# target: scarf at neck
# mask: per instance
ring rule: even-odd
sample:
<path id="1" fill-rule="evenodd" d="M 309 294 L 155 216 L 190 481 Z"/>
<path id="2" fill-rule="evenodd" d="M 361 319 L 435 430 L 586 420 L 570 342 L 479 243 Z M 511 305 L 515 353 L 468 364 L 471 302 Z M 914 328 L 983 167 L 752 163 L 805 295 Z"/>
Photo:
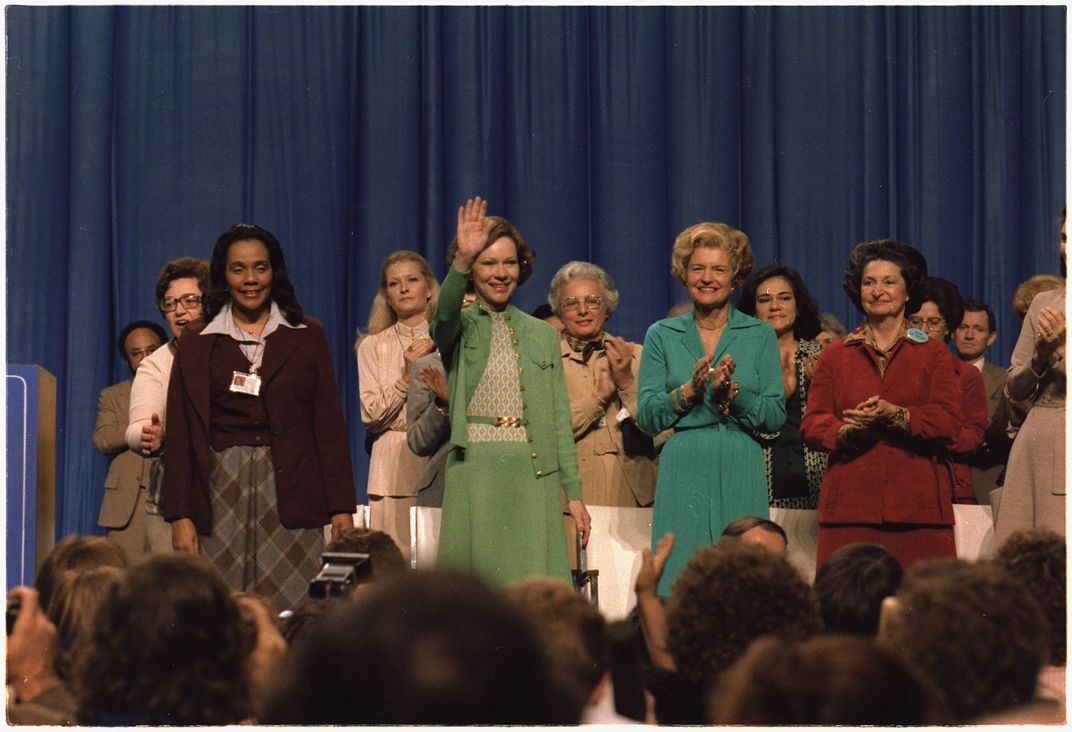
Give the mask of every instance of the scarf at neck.
<path id="1" fill-rule="evenodd" d="M 583 339 L 577 338 L 567 333 L 563 333 L 563 337 L 574 352 L 581 354 L 582 361 L 587 364 L 594 352 L 604 350 L 604 340 L 605 334 L 601 331 L 598 335 L 591 339 Z"/>

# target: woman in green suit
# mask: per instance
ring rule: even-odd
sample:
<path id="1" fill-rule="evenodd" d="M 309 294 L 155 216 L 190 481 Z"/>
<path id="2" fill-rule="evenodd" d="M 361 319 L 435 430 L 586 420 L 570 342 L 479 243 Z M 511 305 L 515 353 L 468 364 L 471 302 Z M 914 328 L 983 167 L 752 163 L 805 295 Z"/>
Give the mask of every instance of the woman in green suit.
<path id="1" fill-rule="evenodd" d="M 447 461 L 445 493 L 437 561 L 442 565 L 472 571 L 498 586 L 536 573 L 571 580 L 561 510 L 562 490 L 583 542 L 587 543 L 591 521 L 582 500 L 570 418 L 570 404 L 562 369 L 558 334 L 551 326 L 520 311 L 510 303 L 514 292 L 531 274 L 534 257 L 517 228 L 502 218 L 486 215 L 486 202 L 477 197 L 458 209 L 457 235 L 451 245 L 453 264 L 442 286 L 430 330 L 447 367 L 450 395 L 451 446 Z M 475 288 L 476 304 L 462 309 L 468 280 Z"/>
<path id="2" fill-rule="evenodd" d="M 672 272 L 686 287 L 693 301 L 693 311 L 654 323 L 647 332 L 639 374 L 638 423 L 650 435 L 673 427 L 674 433 L 662 448 L 653 521 L 653 550 L 658 539 L 670 531 L 676 535 L 675 546 L 659 582 L 658 594 L 669 595 L 671 584 L 697 547 L 714 544 L 726 524 L 745 515 L 768 517 L 767 491 L 762 448 L 752 435 L 756 432 L 776 432 L 785 420 L 780 358 L 775 334 L 770 325 L 737 311 L 729 302 L 733 290 L 747 278 L 754 262 L 746 234 L 722 223 L 703 222 L 688 228 L 677 237 L 673 247 Z"/>

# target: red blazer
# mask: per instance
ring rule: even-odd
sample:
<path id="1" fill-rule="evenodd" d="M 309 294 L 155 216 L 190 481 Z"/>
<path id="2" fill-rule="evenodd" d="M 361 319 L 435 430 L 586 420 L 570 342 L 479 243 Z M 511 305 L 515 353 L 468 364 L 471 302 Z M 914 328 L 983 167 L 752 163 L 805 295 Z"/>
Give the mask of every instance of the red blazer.
<path id="1" fill-rule="evenodd" d="M 305 316 L 303 329 L 280 327 L 267 338 L 261 370 L 261 395 L 268 416 L 280 522 L 287 528 L 319 528 L 329 523 L 332 514 L 354 512 L 356 502 L 348 437 L 328 345 L 320 322 Z M 201 335 L 198 328 L 181 339 L 169 382 L 162 510 L 165 519 L 191 518 L 200 534 L 211 534 L 212 522 L 209 482 L 213 461 L 210 439 L 210 393 L 209 360 L 215 340 L 227 335 Z"/>
<path id="2" fill-rule="evenodd" d="M 942 342 L 931 339 L 921 344 L 903 336 L 893 347 L 885 373 L 880 375 L 876 353 L 860 336 L 859 329 L 845 339 L 825 347 L 816 366 L 801 430 L 805 443 L 813 449 L 831 451 L 820 494 L 818 521 L 828 523 L 891 523 L 953 525 L 953 474 L 943 449 L 952 447 L 961 431 L 961 393 L 951 354 Z M 840 450 L 836 443 L 836 433 L 843 424 L 842 413 L 875 394 L 909 411 L 909 434 L 883 432 L 860 450 Z"/>
<path id="3" fill-rule="evenodd" d="M 956 482 L 955 495 L 959 503 L 977 503 L 973 484 L 971 466 L 968 460 L 983 443 L 984 435 L 989 423 L 987 412 L 987 396 L 985 384 L 981 373 L 972 365 L 954 357 L 953 362 L 961 393 L 962 421 L 957 439 L 952 448 L 953 468 Z"/>

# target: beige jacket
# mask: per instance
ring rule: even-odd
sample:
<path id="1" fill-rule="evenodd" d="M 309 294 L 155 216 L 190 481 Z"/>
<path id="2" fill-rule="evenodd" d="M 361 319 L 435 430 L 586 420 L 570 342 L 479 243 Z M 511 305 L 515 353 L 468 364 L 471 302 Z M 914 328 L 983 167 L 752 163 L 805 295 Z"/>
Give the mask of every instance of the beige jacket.
<path id="1" fill-rule="evenodd" d="M 128 449 L 125 438 L 132 381 L 129 379 L 101 390 L 93 441 L 98 451 L 109 457 L 110 461 L 98 524 L 106 528 L 121 528 L 129 522 L 135 508 L 140 488 L 148 484 L 150 461 Z"/>
<path id="2" fill-rule="evenodd" d="M 565 376 L 571 404 L 571 421 L 577 453 L 583 498 L 587 504 L 626 507 L 647 506 L 653 502 L 657 471 L 655 463 L 646 457 L 628 457 L 623 449 L 621 429 L 617 416 L 623 408 L 635 419 L 637 408 L 637 390 L 636 385 L 642 349 L 641 345 L 633 344 L 632 371 L 635 379 L 632 388 L 621 392 L 603 410 L 596 396 L 596 369 L 609 369 L 604 351 L 594 352 L 587 365 L 563 338 L 561 345 Z"/>

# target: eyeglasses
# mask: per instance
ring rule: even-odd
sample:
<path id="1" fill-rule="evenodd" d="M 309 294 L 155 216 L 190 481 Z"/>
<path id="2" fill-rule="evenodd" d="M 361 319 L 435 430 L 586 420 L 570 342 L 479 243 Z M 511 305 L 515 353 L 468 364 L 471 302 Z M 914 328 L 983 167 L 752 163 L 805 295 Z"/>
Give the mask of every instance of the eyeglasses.
<path id="1" fill-rule="evenodd" d="M 600 309 L 604 302 L 604 298 L 597 296 L 586 296 L 582 301 L 588 309 Z M 575 297 L 571 297 L 562 301 L 562 307 L 564 311 L 572 311 L 579 308 L 582 300 Z"/>
<path id="2" fill-rule="evenodd" d="M 202 295 L 187 294 L 177 298 L 167 298 L 161 301 L 160 308 L 162 312 L 173 312 L 180 303 L 184 308 L 188 310 L 198 307 L 202 304 Z"/>
<path id="3" fill-rule="evenodd" d="M 926 325 L 932 328 L 939 328 L 945 324 L 944 318 L 940 317 L 923 318 L 919 316 L 911 316 L 907 319 L 913 327 L 920 328 Z"/>

